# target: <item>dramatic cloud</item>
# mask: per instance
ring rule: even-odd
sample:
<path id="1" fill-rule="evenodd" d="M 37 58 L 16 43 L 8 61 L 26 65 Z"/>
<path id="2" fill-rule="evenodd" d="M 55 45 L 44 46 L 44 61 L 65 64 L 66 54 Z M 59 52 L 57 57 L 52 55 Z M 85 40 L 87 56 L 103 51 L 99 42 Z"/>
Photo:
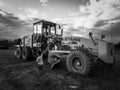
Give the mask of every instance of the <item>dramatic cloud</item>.
<path id="1" fill-rule="evenodd" d="M 33 8 L 22 8 L 21 6 L 20 10 L 25 14 L 23 15 L 24 14 L 19 14 L 18 17 L 19 17 L 23 20 L 34 21 L 37 19 L 37 20 L 41 19 L 45 19 L 46 18 L 46 14 L 44 13 L 40 13 L 37 9 Z"/>
<path id="2" fill-rule="evenodd" d="M 9 32 L 10 34 L 8 35 L 16 35 L 23 36 L 23 34 L 26 34 L 31 32 L 32 27 L 32 23 L 41 19 L 49 20 L 57 23 L 62 24 L 65 32 L 65 35 L 88 37 L 90 31 L 96 34 L 95 36 L 97 37 L 103 34 L 108 35 L 106 36 L 110 41 L 111 32 L 112 30 L 113 35 L 111 36 L 117 40 L 119 40 L 120 38 L 119 33 L 120 35 L 119 29 L 120 23 L 120 0 L 48 0 L 29 0 L 29 3 L 28 0 L 22 1 L 24 0 L 10 0 L 1 0 L 0 3 L 2 10 L 0 10 L 0 36 L 3 34 L 7 33 L 7 36 Z M 8 13 L 9 11 L 13 13 L 15 14 Z M 3 11 L 4 10 L 8 11 L 7 12 Z M 47 6 L 48 7 L 43 7 L 43 6 Z M 53 8 L 52 9 L 52 10 L 49 9 Z M 7 7 L 4 6 L 6 5 Z"/>
<path id="3" fill-rule="evenodd" d="M 101 34 L 106 34 L 109 38 L 110 40 L 111 23 L 114 23 L 114 26 L 119 26 L 120 24 L 119 22 L 120 18 L 120 0 L 91 0 L 85 5 L 80 5 L 79 7 L 79 11 L 77 12 L 73 12 L 69 10 L 68 13 L 71 17 L 71 19 L 69 19 L 69 23 L 73 23 L 72 24 L 68 29 L 67 33 L 68 31 L 69 35 L 71 31 L 71 36 L 72 35 L 76 35 L 83 36 L 87 37 L 89 33 L 90 32 L 92 31 L 93 32 Z M 112 30 L 115 35 L 118 35 L 114 33 L 118 33 L 117 32 L 120 34 L 118 31 L 120 29 L 113 27 L 114 28 Z M 78 30 L 76 34 L 72 34 L 73 33 L 75 29 L 79 29 Z M 72 25 L 72 30 L 70 30 L 70 29 Z M 63 19 L 63 21 L 66 20 L 68 19 Z M 113 34 L 113 38 L 115 37 Z M 117 36 L 116 36 L 117 38 L 119 37 Z M 60 21 L 59 19 L 58 21 Z"/>
<path id="4" fill-rule="evenodd" d="M 9 27 L 9 26 L 16 27 L 18 26 L 18 27 L 21 26 L 26 23 L 24 21 L 20 21 L 18 17 L 15 17 L 13 14 L 9 14 L 1 11 L 0 12 L 2 12 L 0 15 L 0 23 L 4 24 Z M 3 15 L 2 13 L 4 13 Z M 6 14 L 6 15 L 5 15 Z"/>
<path id="5" fill-rule="evenodd" d="M 97 21 L 94 25 L 94 27 L 98 27 L 103 26 L 109 23 L 107 22 L 110 20 L 101 20 Z"/>
<path id="6" fill-rule="evenodd" d="M 48 0 L 40 0 L 41 5 L 46 7 L 47 5 Z"/>
<path id="7" fill-rule="evenodd" d="M 74 22 L 75 20 L 75 25 L 76 27 L 83 26 L 87 28 L 91 28 L 95 26 L 93 25 L 96 25 L 96 23 L 99 23 L 100 25 L 100 21 L 103 25 L 104 21 L 111 20 L 113 20 L 119 17 L 120 17 L 120 0 L 108 0 L 110 1 L 104 0 L 98 0 L 100 1 L 96 0 L 90 0 L 90 2 L 86 5 L 80 5 L 79 8 L 79 13 L 82 14 L 87 14 L 81 17 L 76 17 L 75 15 Z"/>
<path id="8" fill-rule="evenodd" d="M 22 36 L 22 35 L 24 31 L 24 35 L 25 33 L 24 29 L 26 28 L 26 31 L 29 27 L 28 24 L 24 21 L 19 19 L 18 17 L 14 16 L 15 15 L 4 11 L 0 9 L 0 38 L 10 38 L 8 39 L 12 38 L 16 38 L 20 36 Z"/>

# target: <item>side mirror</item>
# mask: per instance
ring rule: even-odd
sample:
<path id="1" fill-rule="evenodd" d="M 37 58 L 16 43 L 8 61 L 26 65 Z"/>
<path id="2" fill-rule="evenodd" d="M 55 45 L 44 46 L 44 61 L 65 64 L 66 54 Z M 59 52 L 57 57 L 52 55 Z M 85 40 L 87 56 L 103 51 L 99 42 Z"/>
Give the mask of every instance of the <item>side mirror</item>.
<path id="1" fill-rule="evenodd" d="M 61 31 L 61 35 L 63 36 L 63 28 Z"/>
<path id="2" fill-rule="evenodd" d="M 93 35 L 93 33 L 91 32 L 89 32 L 89 36 L 92 37 Z"/>
<path id="3" fill-rule="evenodd" d="M 101 38 L 102 40 L 105 39 L 105 35 L 101 35 Z"/>

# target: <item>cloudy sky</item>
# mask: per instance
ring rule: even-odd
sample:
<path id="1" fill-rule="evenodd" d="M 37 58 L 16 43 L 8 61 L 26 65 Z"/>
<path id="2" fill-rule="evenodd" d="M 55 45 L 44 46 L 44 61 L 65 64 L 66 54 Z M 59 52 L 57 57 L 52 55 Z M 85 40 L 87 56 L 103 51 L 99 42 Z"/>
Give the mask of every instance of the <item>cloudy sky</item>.
<path id="1" fill-rule="evenodd" d="M 13 39 L 19 37 L 21 37 L 25 35 L 33 33 L 32 32 L 32 23 L 39 20 L 39 19 L 43 19 L 48 20 L 62 24 L 66 24 L 64 27 L 65 32 L 64 35 L 78 36 L 87 37 L 89 32 L 93 32 L 95 37 L 99 39 L 100 35 L 105 34 L 106 36 L 106 40 L 111 40 L 111 35 L 112 37 L 112 41 L 116 42 L 120 41 L 120 0 L 0 0 L 0 38 L 6 38 Z"/>

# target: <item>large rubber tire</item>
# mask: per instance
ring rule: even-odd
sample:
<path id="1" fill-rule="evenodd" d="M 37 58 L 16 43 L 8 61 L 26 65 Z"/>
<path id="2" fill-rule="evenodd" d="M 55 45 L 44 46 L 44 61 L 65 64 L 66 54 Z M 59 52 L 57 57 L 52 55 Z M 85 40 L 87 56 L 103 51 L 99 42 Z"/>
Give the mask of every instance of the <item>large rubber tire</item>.
<path id="1" fill-rule="evenodd" d="M 22 57 L 22 47 L 18 47 L 15 52 L 15 56 L 17 59 L 21 59 Z"/>
<path id="2" fill-rule="evenodd" d="M 22 53 L 22 59 L 25 60 L 31 60 L 32 56 L 32 51 L 30 47 L 26 46 L 24 48 L 23 46 Z"/>
<path id="3" fill-rule="evenodd" d="M 80 51 L 75 51 L 71 52 L 67 57 L 66 62 L 67 69 L 71 72 L 77 73 L 83 75 L 88 75 L 90 72 L 92 65 L 91 58 L 89 57 L 89 53 L 88 52 Z"/>

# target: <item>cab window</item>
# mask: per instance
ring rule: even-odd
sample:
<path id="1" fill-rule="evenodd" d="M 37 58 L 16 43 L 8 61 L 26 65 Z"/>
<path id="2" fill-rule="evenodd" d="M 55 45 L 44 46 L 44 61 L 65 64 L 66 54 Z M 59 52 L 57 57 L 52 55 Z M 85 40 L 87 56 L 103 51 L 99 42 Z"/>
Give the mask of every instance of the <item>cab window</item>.
<path id="1" fill-rule="evenodd" d="M 36 24 L 34 26 L 34 33 L 36 33 L 41 34 L 42 32 L 42 24 L 40 23 Z"/>
<path id="2" fill-rule="evenodd" d="M 41 34 L 42 32 L 42 24 L 40 23 L 38 24 L 37 25 L 37 33 Z"/>
<path id="3" fill-rule="evenodd" d="M 55 35 L 55 28 L 53 27 L 51 27 L 51 34 Z"/>
<path id="4" fill-rule="evenodd" d="M 34 33 L 37 33 L 37 28 L 35 24 L 34 27 Z"/>
<path id="5" fill-rule="evenodd" d="M 62 30 L 60 26 L 58 24 L 56 27 L 56 33 L 57 35 L 61 35 L 62 34 Z"/>

